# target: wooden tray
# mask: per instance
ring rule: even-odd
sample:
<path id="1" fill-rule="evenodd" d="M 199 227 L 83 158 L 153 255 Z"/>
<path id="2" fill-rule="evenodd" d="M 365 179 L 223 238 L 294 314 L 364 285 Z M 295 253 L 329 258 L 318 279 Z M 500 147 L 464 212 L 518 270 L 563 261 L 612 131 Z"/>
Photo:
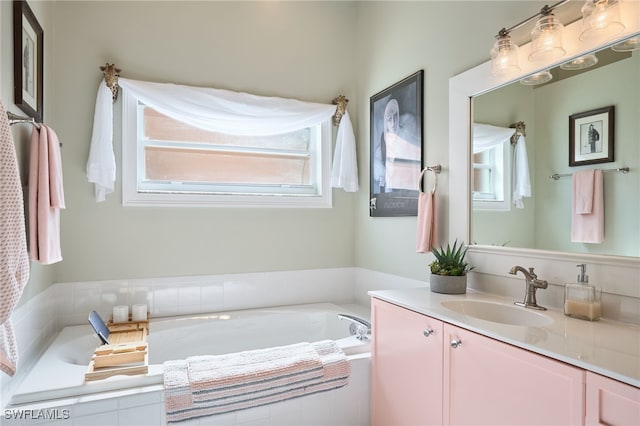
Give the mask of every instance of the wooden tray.
<path id="1" fill-rule="evenodd" d="M 109 339 L 110 344 L 100 346 L 95 350 L 85 376 L 85 381 L 101 380 L 116 375 L 129 375 L 146 374 L 148 370 L 148 351 L 147 338 L 149 330 L 149 320 L 136 322 L 113 323 L 111 318 L 107 324 L 110 332 Z"/>

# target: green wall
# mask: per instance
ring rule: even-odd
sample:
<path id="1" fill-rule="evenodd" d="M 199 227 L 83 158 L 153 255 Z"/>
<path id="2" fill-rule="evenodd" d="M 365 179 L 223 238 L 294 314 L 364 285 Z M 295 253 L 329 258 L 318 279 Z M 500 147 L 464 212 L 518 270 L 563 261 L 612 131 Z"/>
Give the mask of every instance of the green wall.
<path id="1" fill-rule="evenodd" d="M 67 208 L 62 215 L 62 246 L 64 261 L 51 267 L 33 267 L 38 282 L 29 285 L 37 292 L 54 282 L 58 282 L 357 266 L 417 279 L 425 278 L 429 256 L 415 254 L 416 218 L 370 218 L 368 214 L 369 132 L 369 97 L 421 68 L 425 70 L 424 105 L 424 163 L 441 163 L 444 169 L 439 178 L 439 242 L 447 242 L 448 186 L 448 158 L 448 78 L 486 61 L 498 29 L 519 21 L 540 9 L 544 2 L 425 1 L 421 2 L 382 1 L 304 2 L 197 2 L 29 1 L 31 5 L 45 29 L 45 120 L 55 128 L 63 144 L 63 162 Z M 208 86 L 329 103 L 336 94 L 346 94 L 357 137 L 361 191 L 354 195 L 335 190 L 333 209 L 125 208 L 120 204 L 120 172 L 116 191 L 105 203 L 96 203 L 85 173 L 96 93 L 101 76 L 98 67 L 106 62 L 116 63 L 127 78 Z M 12 102 L 11 45 L 10 2 L 2 1 L 2 99 L 5 104 Z M 119 103 L 115 104 L 115 155 L 120 165 Z"/>
<path id="2" fill-rule="evenodd" d="M 536 204 L 536 227 L 537 231 L 536 248 L 560 251 L 640 256 L 640 222 L 637 215 L 640 210 L 640 144 L 640 125 L 638 121 L 640 108 L 640 52 L 636 51 L 631 57 L 577 76 L 535 89 L 535 107 L 538 147 L 535 160 L 537 169 L 536 182 L 538 200 Z M 616 168 L 624 166 L 631 167 L 629 175 L 609 174 L 604 175 L 605 216 L 604 231 L 604 241 L 600 244 L 570 243 L 571 215 L 571 178 L 567 177 L 555 181 L 547 177 L 554 173 L 567 173 L 587 168 Z M 615 162 L 568 168 L 568 117 L 572 114 L 615 105 Z"/>

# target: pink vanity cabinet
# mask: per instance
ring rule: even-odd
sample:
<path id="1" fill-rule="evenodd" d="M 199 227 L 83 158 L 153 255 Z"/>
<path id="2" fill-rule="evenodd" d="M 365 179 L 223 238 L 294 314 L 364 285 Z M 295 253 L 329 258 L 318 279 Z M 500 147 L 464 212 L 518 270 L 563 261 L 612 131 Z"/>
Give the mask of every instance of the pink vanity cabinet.
<path id="1" fill-rule="evenodd" d="M 591 372 L 586 372 L 586 425 L 640 425 L 640 389 L 632 386 Z"/>
<path id="2" fill-rule="evenodd" d="M 372 299 L 372 310 L 371 315 L 373 331 L 372 364 L 371 424 L 375 426 L 392 426 L 442 425 L 442 405 L 443 323 L 431 318 L 377 299 Z"/>
<path id="3" fill-rule="evenodd" d="M 583 392 L 584 370 L 445 323 L 444 328 L 445 347 L 444 366 L 444 425 L 582 425 L 584 409 Z"/>
<path id="4" fill-rule="evenodd" d="M 582 425 L 584 409 L 583 387 L 585 374 L 583 370 L 454 326 L 374 298 L 372 302 L 372 320 L 373 324 L 371 417 L 373 426 L 422 425 Z M 426 335 L 424 330 L 434 330 Z"/>

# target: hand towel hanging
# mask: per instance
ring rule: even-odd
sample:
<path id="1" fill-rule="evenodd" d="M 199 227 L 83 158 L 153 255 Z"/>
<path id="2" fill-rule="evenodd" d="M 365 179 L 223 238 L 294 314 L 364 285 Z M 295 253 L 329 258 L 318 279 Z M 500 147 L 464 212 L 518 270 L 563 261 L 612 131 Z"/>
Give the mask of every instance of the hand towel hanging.
<path id="1" fill-rule="evenodd" d="M 422 184 L 425 172 L 431 168 L 428 167 L 423 169 L 420 175 L 418 186 L 419 193 L 418 198 L 417 233 L 417 238 L 416 251 L 419 253 L 426 253 L 431 251 L 437 240 L 436 236 L 437 220 L 437 208 L 435 195 L 437 187 L 437 174 L 434 170 L 434 185 L 431 191 L 425 193 L 422 188 Z"/>
<path id="2" fill-rule="evenodd" d="M 574 173 L 573 177 L 571 241 L 585 243 L 601 243 L 604 239 L 604 208 L 603 185 L 603 176 L 601 170 L 587 170 Z"/>
<path id="3" fill-rule="evenodd" d="M 41 125 L 39 129 L 33 128 L 32 132 L 30 150 L 29 183 L 29 225 L 30 245 L 29 249 L 30 259 L 46 265 L 58 262 L 62 260 L 60 240 L 60 210 L 65 208 L 62 168 L 59 139 L 53 129 L 45 125 Z"/>

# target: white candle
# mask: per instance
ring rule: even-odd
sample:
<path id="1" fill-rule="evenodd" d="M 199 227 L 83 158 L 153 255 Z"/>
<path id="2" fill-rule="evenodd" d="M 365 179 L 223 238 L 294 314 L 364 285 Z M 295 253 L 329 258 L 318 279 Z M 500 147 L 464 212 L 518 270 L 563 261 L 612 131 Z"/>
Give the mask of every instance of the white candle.
<path id="1" fill-rule="evenodd" d="M 132 307 L 132 320 L 135 321 L 146 321 L 147 319 L 147 305 L 145 304 L 134 304 Z"/>
<path id="2" fill-rule="evenodd" d="M 113 307 L 113 322 L 115 323 L 119 323 L 128 322 L 129 318 L 129 309 L 128 305 L 117 305 Z"/>

